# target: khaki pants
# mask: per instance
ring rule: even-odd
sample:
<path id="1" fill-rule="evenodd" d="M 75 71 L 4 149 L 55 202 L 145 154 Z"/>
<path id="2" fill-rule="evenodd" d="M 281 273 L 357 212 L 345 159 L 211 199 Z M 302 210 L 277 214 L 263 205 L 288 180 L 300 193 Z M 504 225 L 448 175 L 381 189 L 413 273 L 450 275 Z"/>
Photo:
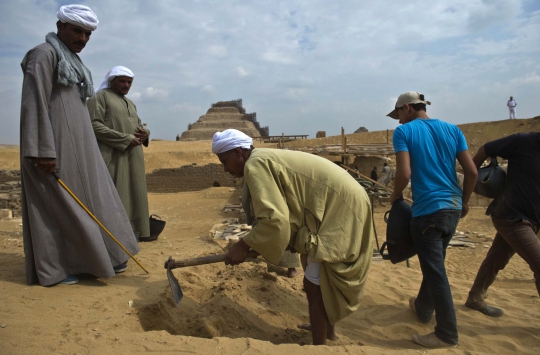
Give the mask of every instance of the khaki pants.
<path id="1" fill-rule="evenodd" d="M 526 261 L 534 274 L 535 282 L 537 290 L 540 296 L 540 242 L 537 235 L 539 227 L 526 220 L 513 220 L 492 218 L 493 224 L 497 231 L 494 241 L 485 259 L 481 265 L 469 294 L 468 302 L 471 302 L 478 306 L 482 306 L 487 295 L 487 290 L 494 281 L 499 271 L 504 269 L 510 259 L 516 253 Z"/>

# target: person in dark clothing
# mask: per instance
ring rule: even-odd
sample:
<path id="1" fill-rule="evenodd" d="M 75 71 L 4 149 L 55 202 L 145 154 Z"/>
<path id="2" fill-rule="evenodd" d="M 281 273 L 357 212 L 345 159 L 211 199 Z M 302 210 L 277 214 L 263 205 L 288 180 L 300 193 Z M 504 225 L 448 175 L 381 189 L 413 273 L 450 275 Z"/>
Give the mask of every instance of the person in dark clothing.
<path id="1" fill-rule="evenodd" d="M 378 179 L 377 170 L 376 166 L 374 166 L 372 171 L 371 172 L 371 179 L 377 181 Z"/>
<path id="2" fill-rule="evenodd" d="M 498 156 L 508 160 L 507 178 L 505 189 L 502 195 L 494 199 L 487 209 L 486 214 L 491 216 L 493 224 L 497 231 L 492 245 L 479 269 L 465 305 L 492 317 L 500 317 L 503 313 L 502 309 L 490 306 L 484 301 L 487 296 L 487 290 L 494 281 L 499 271 L 503 269 L 515 253 L 521 256 L 529 265 L 534 274 L 536 287 L 540 296 L 540 243 L 536 235 L 540 226 L 540 132 L 516 134 L 487 143 L 479 149 L 473 160 L 478 168 L 489 157 Z"/>

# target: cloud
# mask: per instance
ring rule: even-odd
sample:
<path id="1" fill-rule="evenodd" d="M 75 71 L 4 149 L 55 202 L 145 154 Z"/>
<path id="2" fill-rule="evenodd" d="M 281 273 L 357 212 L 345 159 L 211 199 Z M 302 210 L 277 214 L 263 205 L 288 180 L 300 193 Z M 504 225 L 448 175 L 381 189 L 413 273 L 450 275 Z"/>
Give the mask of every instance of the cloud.
<path id="1" fill-rule="evenodd" d="M 303 88 L 290 88 L 286 91 L 286 95 L 285 95 L 288 99 L 297 100 L 301 100 L 306 96 L 307 92 L 307 90 Z"/>
<path id="2" fill-rule="evenodd" d="M 210 54 L 211 55 L 217 57 L 223 57 L 227 56 L 227 49 L 225 48 L 227 47 L 214 45 L 209 47 L 208 51 Z"/>
<path id="3" fill-rule="evenodd" d="M 263 54 L 262 58 L 266 61 L 281 64 L 290 64 L 295 63 L 293 59 L 288 57 L 286 54 L 275 51 L 268 51 Z"/>
<path id="4" fill-rule="evenodd" d="M 214 93 L 216 92 L 215 88 L 211 85 L 207 84 L 208 85 L 204 85 L 199 91 L 207 93 Z"/>
<path id="5" fill-rule="evenodd" d="M 136 101 L 140 100 L 141 101 L 165 101 L 169 97 L 169 93 L 165 90 L 157 88 L 152 87 L 148 87 L 141 91 L 137 91 L 132 93 L 128 95 L 132 100 Z"/>
<path id="6" fill-rule="evenodd" d="M 482 1 L 472 1 L 473 4 L 468 17 L 468 26 L 474 31 L 479 31 L 490 27 L 499 25 L 508 21 L 515 17 L 520 12 L 521 6 L 521 1 L 517 0 L 484 0 Z"/>
<path id="7" fill-rule="evenodd" d="M 535 72 L 531 73 L 530 73 L 523 77 L 511 79 L 508 83 L 514 86 L 525 85 L 540 85 L 540 75 Z"/>
<path id="8" fill-rule="evenodd" d="M 508 41 L 504 41 L 486 40 L 482 38 L 478 38 L 471 42 L 465 42 L 462 46 L 465 54 L 479 56 L 495 56 L 505 54 L 509 51 L 511 43 Z"/>
<path id="9" fill-rule="evenodd" d="M 194 106 L 186 102 L 181 103 L 173 105 L 172 107 L 172 111 L 175 112 L 179 112 L 191 114 L 196 114 L 202 112 L 203 112 L 203 108 L 198 106 Z"/>
<path id="10" fill-rule="evenodd" d="M 249 75 L 249 74 L 242 66 L 238 66 L 236 69 L 236 71 L 239 77 L 245 77 Z"/>
<path id="11" fill-rule="evenodd" d="M 153 136 L 174 139 L 170 132 L 181 132 L 207 110 L 213 102 L 242 98 L 249 112 L 256 112 L 261 126 L 270 125 L 270 131 L 314 135 L 317 130 L 326 130 L 328 135 L 339 134 L 341 125 L 349 132 L 363 125 L 370 130 L 393 128 L 396 122 L 384 116 L 394 107 L 396 95 L 409 90 L 421 91 L 434 102 L 428 113 L 456 122 L 485 121 L 498 118 L 500 101 L 511 95 L 518 97 L 521 117 L 538 116 L 540 36 L 540 11 L 531 9 L 529 0 L 410 0 L 405 4 L 400 0 L 388 0 L 383 2 L 348 0 L 333 2 L 318 0 L 293 0 L 285 2 L 233 2 L 204 0 L 189 2 L 130 0 L 93 0 L 87 3 L 98 15 L 101 24 L 80 56 L 97 83 L 113 65 L 125 65 L 137 74 L 129 96 L 136 102 L 138 112 L 152 128 Z M 0 143 L 16 143 L 18 139 L 18 119 L 22 78 L 19 64 L 28 50 L 43 41 L 46 33 L 55 30 L 57 0 L 0 1 L 0 92 L 10 92 L 9 99 L 1 96 L 2 109 L 0 119 L 6 125 L 0 132 Z"/>

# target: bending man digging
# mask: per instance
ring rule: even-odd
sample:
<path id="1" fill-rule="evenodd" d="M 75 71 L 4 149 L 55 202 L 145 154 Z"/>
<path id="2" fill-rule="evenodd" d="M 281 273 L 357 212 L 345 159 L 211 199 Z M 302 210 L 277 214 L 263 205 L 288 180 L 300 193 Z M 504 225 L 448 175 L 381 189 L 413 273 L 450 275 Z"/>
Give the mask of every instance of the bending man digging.
<path id="1" fill-rule="evenodd" d="M 326 344 L 327 339 L 336 340 L 334 328 L 336 323 L 358 309 L 365 287 L 372 256 L 373 227 L 369 199 L 363 188 L 346 172 L 328 160 L 306 153 L 272 149 L 253 149 L 252 138 L 237 130 L 229 129 L 214 135 L 212 149 L 223 164 L 225 171 L 236 177 L 243 177 L 251 194 L 256 222 L 251 232 L 231 248 L 226 258 L 226 264 L 235 265 L 243 263 L 250 249 L 254 249 L 273 264 L 277 264 L 286 250 L 300 253 L 304 272 L 304 286 L 308 300 L 310 323 L 298 327 L 312 331 L 313 345 Z"/>

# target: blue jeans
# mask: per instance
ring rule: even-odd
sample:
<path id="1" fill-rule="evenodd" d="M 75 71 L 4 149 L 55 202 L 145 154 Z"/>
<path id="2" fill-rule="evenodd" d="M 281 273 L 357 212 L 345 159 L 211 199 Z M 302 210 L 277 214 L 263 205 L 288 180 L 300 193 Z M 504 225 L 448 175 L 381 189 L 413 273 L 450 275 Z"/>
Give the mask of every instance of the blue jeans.
<path id="1" fill-rule="evenodd" d="M 435 311 L 436 317 L 435 335 L 444 342 L 451 344 L 458 344 L 457 322 L 450 287 L 445 268 L 446 249 L 456 229 L 462 210 L 440 210 L 432 214 L 411 218 L 411 233 L 418 255 L 423 276 L 422 283 L 415 304 L 416 312 L 420 321 L 428 323 Z"/>

